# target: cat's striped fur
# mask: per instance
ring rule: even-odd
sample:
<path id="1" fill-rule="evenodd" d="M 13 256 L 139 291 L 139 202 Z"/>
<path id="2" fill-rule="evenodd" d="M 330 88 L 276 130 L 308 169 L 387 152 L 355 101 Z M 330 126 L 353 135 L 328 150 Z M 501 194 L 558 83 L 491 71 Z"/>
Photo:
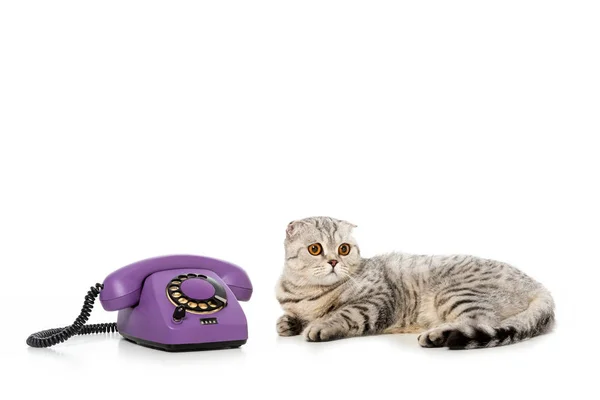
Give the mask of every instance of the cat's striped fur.
<path id="1" fill-rule="evenodd" d="M 549 292 L 542 285 L 515 268 L 502 262 L 465 255 L 434 256 L 393 253 L 366 259 L 361 258 L 359 247 L 351 235 L 353 224 L 327 217 L 314 217 L 292 222 L 288 225 L 285 242 L 285 267 L 277 286 L 277 298 L 285 312 L 277 322 L 277 331 L 282 337 L 303 334 L 308 341 L 324 341 L 353 336 L 404 332 L 419 333 L 418 342 L 422 347 L 446 347 L 457 349 L 500 346 L 527 339 L 548 331 L 554 323 L 554 302 Z M 308 246 L 318 242 L 322 247 L 322 253 L 315 256 L 308 251 Z M 339 246 L 344 243 L 351 245 L 350 253 L 345 256 L 339 254 Z M 330 259 L 339 262 L 333 267 L 329 263 Z"/>

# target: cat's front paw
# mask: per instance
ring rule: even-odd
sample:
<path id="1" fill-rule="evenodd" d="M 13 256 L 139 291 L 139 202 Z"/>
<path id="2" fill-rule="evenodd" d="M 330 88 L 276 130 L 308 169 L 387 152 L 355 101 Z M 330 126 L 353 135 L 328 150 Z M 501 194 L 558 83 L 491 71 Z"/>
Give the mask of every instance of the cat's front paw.
<path id="1" fill-rule="evenodd" d="M 280 336 L 292 336 L 299 335 L 302 330 L 302 324 L 300 320 L 290 315 L 287 314 L 280 317 L 277 322 L 277 331 Z"/>
<path id="2" fill-rule="evenodd" d="M 324 322 L 316 321 L 307 326 L 308 327 L 304 330 L 303 334 L 307 341 L 312 342 L 316 342 L 329 341 L 339 339 L 345 336 L 345 333 L 342 328 L 333 324 Z"/>

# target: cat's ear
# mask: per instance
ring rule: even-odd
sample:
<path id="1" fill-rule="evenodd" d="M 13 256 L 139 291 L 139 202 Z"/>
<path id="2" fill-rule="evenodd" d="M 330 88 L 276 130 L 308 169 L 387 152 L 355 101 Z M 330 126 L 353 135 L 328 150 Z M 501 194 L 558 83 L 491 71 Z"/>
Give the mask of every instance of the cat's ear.
<path id="1" fill-rule="evenodd" d="M 291 239 L 299 234 L 305 225 L 305 223 L 301 221 L 291 221 L 288 225 L 286 229 L 286 236 Z"/>
<path id="2" fill-rule="evenodd" d="M 358 226 L 350 222 L 343 220 L 338 220 L 338 223 L 347 227 L 348 227 L 349 230 L 353 230 L 352 229 L 357 227 Z"/>

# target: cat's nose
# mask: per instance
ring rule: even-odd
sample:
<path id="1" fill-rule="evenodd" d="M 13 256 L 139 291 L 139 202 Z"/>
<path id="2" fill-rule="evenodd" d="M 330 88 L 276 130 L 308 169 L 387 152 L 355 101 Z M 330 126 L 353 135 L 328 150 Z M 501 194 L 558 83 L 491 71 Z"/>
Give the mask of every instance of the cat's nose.
<path id="1" fill-rule="evenodd" d="M 335 267 L 337 265 L 338 261 L 336 260 L 331 260 L 327 262 L 333 267 Z"/>

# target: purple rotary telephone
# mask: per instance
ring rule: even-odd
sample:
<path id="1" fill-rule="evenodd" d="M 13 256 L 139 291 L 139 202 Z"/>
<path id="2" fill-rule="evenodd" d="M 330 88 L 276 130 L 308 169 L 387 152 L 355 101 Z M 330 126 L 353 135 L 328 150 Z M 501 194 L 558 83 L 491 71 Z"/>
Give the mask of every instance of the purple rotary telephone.
<path id="1" fill-rule="evenodd" d="M 32 334 L 27 340 L 28 345 L 34 347 L 49 347 L 62 342 L 74 335 L 113 332 L 118 331 L 124 338 L 141 345 L 169 351 L 179 351 L 238 347 L 246 343 L 248 335 L 246 318 L 238 301 L 248 301 L 252 293 L 252 286 L 248 276 L 240 267 L 227 262 L 207 257 L 188 255 L 173 255 L 148 259 L 128 265 L 108 275 L 103 284 L 96 284 L 87 294 L 81 313 L 72 325 L 63 328 L 51 329 Z M 99 293 L 102 307 L 108 311 L 119 310 L 117 322 L 100 324 L 85 325 L 89 317 L 95 300 Z"/>

